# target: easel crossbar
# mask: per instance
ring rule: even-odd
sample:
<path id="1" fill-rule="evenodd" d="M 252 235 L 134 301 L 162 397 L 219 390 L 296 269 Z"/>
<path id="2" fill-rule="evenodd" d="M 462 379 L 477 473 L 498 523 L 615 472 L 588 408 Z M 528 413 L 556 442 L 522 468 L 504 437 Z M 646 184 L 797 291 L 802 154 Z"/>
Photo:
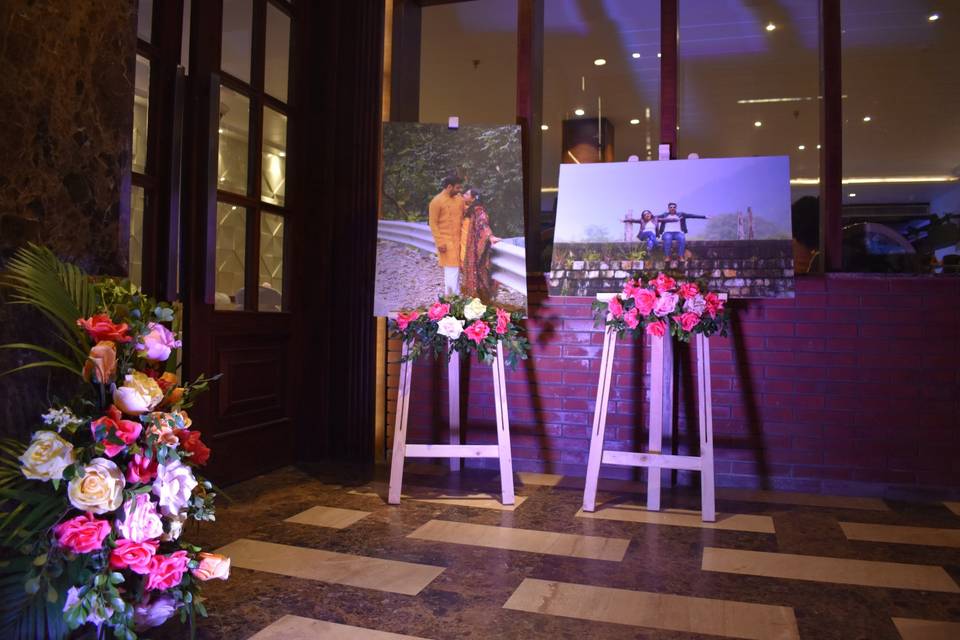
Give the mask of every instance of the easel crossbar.
<path id="1" fill-rule="evenodd" d="M 405 450 L 405 457 L 429 457 L 447 458 L 451 457 L 470 458 L 499 458 L 499 445 L 468 445 L 422 444 L 407 444 Z"/>
<path id="2" fill-rule="evenodd" d="M 643 467 L 651 467 L 671 469 L 700 471 L 702 467 L 701 458 L 697 456 L 691 456 L 671 455 L 631 452 L 604 450 L 602 457 L 602 463 L 622 466 Z"/>

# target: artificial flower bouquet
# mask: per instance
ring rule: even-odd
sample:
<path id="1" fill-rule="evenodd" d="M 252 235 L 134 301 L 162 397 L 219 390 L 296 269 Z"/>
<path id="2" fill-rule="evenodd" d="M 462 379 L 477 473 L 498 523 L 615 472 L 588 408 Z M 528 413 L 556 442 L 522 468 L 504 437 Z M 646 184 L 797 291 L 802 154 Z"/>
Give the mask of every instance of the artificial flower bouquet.
<path id="1" fill-rule="evenodd" d="M 595 318 L 597 325 L 604 324 L 617 332 L 620 337 L 628 330 L 636 337 L 646 334 L 658 337 L 669 335 L 687 343 L 694 334 L 702 334 L 707 337 L 715 334 L 726 335 L 728 319 L 724 301 L 716 292 L 708 291 L 702 283 L 686 280 L 679 280 L 661 272 L 654 277 L 642 275 L 626 280 L 621 292 L 615 295 L 608 301 L 598 301 L 593 304 Z"/>
<path id="2" fill-rule="evenodd" d="M 506 361 L 513 367 L 520 360 L 527 359 L 530 346 L 519 323 L 523 315 L 519 312 L 510 312 L 498 307 L 483 304 L 480 299 L 458 296 L 442 296 L 427 309 L 411 310 L 398 313 L 396 319 L 391 319 L 391 334 L 400 337 L 407 346 L 407 354 L 403 360 L 412 360 L 428 352 L 437 355 L 447 350 L 467 355 L 476 352 L 479 361 L 490 364 L 496 359 L 498 341 L 502 344 Z"/>
<path id="3" fill-rule="evenodd" d="M 186 410 L 212 379 L 202 377 L 187 385 L 176 375 L 181 342 L 176 333 L 176 309 L 167 303 L 154 301 L 125 280 L 92 279 L 75 267 L 61 262 L 48 250 L 33 246 L 21 250 L 10 263 L 8 282 L 15 302 L 31 304 L 52 321 L 64 350 L 19 343 L 2 347 L 38 352 L 50 359 L 24 365 L 13 371 L 47 365 L 76 373 L 81 391 L 72 401 L 50 407 L 28 445 L 9 439 L 0 444 L 0 498 L 8 507 L 0 517 L 0 549 L 4 571 L 0 591 L 7 611 L 0 620 L 0 636 L 61 638 L 85 624 L 96 625 L 98 638 L 110 631 L 115 638 L 129 639 L 179 613 L 181 621 L 206 614 L 199 586 L 208 579 L 229 577 L 230 560 L 187 542 L 182 536 L 186 521 L 214 521 L 214 486 L 198 474 L 211 455 Z"/>

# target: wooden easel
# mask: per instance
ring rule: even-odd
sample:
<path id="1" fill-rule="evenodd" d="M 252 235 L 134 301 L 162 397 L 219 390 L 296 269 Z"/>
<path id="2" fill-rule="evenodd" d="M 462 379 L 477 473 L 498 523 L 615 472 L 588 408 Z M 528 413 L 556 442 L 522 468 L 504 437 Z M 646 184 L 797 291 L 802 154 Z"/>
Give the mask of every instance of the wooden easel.
<path id="1" fill-rule="evenodd" d="M 498 445 L 476 445 L 460 444 L 459 403 L 459 354 L 451 354 L 448 366 L 450 394 L 450 444 L 406 444 L 411 382 L 413 361 L 404 361 L 401 366 L 388 494 L 388 504 L 400 504 L 404 461 L 406 457 L 450 458 L 451 470 L 459 470 L 461 458 L 499 458 L 503 505 L 511 505 L 515 503 L 507 401 L 504 371 L 502 343 L 498 341 L 495 361 L 491 365 L 494 392 Z M 407 356 L 408 348 L 405 342 L 402 349 L 403 358 Z"/>
<path id="2" fill-rule="evenodd" d="M 700 334 L 695 335 L 696 346 L 700 448 L 700 456 L 666 455 L 662 453 L 662 444 L 664 416 L 672 415 L 672 338 L 668 335 L 661 338 L 651 337 L 651 379 L 648 452 L 644 453 L 604 450 L 603 445 L 617 334 L 608 326 L 605 333 L 584 492 L 583 511 L 592 512 L 596 509 L 596 494 L 601 464 L 609 464 L 647 468 L 647 510 L 660 511 L 661 469 L 681 469 L 701 472 L 702 521 L 711 522 L 716 521 L 709 340 Z M 607 301 L 615 294 L 597 294 L 598 300 Z"/>

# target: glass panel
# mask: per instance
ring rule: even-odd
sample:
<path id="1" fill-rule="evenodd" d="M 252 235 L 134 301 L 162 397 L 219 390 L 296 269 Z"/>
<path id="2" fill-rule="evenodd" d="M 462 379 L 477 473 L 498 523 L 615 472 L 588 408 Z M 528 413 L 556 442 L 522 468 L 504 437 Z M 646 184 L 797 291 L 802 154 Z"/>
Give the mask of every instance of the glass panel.
<path id="1" fill-rule="evenodd" d="M 153 0 L 139 0 L 138 5 L 138 21 L 137 32 L 138 38 L 147 42 L 151 42 L 152 24 Z"/>
<path id="2" fill-rule="evenodd" d="M 286 133 L 287 117 L 269 108 L 264 108 L 263 125 L 263 144 L 261 196 L 262 200 L 282 206 L 285 201 Z"/>
<path id="3" fill-rule="evenodd" d="M 956 13 L 936 13 L 937 3 L 918 3 L 911 0 L 843 0 L 841 7 L 842 28 L 843 134 L 843 269 L 853 271 L 960 273 L 960 154 L 960 92 L 955 61 L 960 59 L 960 31 Z"/>
<path id="4" fill-rule="evenodd" d="M 252 12 L 252 0 L 223 0 L 221 66 L 222 70 L 247 83 L 250 83 L 251 56 Z"/>
<path id="5" fill-rule="evenodd" d="M 266 93 L 284 102 L 288 101 L 288 87 L 290 44 L 290 19 L 288 15 L 268 3 L 266 15 L 265 66 L 264 88 Z"/>
<path id="6" fill-rule="evenodd" d="M 284 220 L 282 216 L 262 212 L 261 217 L 259 275 L 259 302 L 258 306 L 260 311 L 282 311 L 284 237 Z"/>
<path id="7" fill-rule="evenodd" d="M 147 58 L 137 55 L 136 62 L 134 106 L 134 120 L 132 144 L 133 171 L 145 174 L 148 142 L 149 89 L 150 81 L 150 62 Z"/>
<path id="8" fill-rule="evenodd" d="M 219 189 L 241 194 L 248 193 L 248 163 L 249 117 L 250 102 L 249 98 L 225 87 L 221 87 L 220 104 L 220 116 L 218 154 Z"/>
<path id="9" fill-rule="evenodd" d="M 183 11 L 183 16 L 181 38 L 181 45 L 180 66 L 184 67 L 185 74 L 189 73 L 190 32 L 191 16 L 191 0 L 184 0 Z"/>
<path id="10" fill-rule="evenodd" d="M 145 193 L 142 187 L 133 185 L 131 189 L 131 204 L 129 250 L 129 280 L 138 286 L 142 286 L 142 260 L 143 226 L 145 203 Z"/>
<path id="11" fill-rule="evenodd" d="M 217 205 L 216 258 L 215 299 L 215 309 L 227 311 L 243 309 L 246 236 L 246 209 L 238 206 L 221 203 Z"/>

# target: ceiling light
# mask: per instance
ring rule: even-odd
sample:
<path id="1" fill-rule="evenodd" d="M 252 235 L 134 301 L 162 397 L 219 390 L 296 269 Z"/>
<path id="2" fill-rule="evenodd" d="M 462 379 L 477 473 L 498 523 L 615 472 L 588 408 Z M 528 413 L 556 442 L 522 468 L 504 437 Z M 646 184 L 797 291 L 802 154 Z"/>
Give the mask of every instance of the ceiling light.
<path id="1" fill-rule="evenodd" d="M 798 146 L 798 150 L 802 151 L 806 149 L 805 145 L 802 144 Z"/>
<path id="2" fill-rule="evenodd" d="M 602 66 L 606 64 L 606 60 L 602 58 L 599 58 L 594 60 L 594 65 L 598 66 Z"/>
<path id="3" fill-rule="evenodd" d="M 224 133 L 224 129 L 223 128 L 219 128 L 218 131 L 219 134 L 223 134 Z"/>
<path id="4" fill-rule="evenodd" d="M 278 157 L 282 158 L 286 157 L 286 152 L 284 151 L 279 151 L 277 154 Z"/>
<path id="5" fill-rule="evenodd" d="M 907 176 L 885 177 L 868 177 L 842 178 L 841 183 L 846 185 L 863 184 L 904 184 L 927 183 L 952 183 L 960 181 L 960 178 L 953 176 L 945 175 L 935 176 Z M 819 178 L 797 178 L 789 180 L 791 184 L 806 185 L 816 185 L 820 182 Z"/>
<path id="6" fill-rule="evenodd" d="M 852 192 L 848 194 L 850 198 L 854 198 L 858 195 L 856 193 Z"/>
<path id="7" fill-rule="evenodd" d="M 871 122 L 872 118 L 872 117 L 868 115 L 863 117 L 863 122 Z"/>
<path id="8" fill-rule="evenodd" d="M 658 59 L 662 57 L 662 53 L 658 51 L 657 56 Z"/>
<path id="9" fill-rule="evenodd" d="M 766 31 L 770 32 L 774 31 L 777 27 L 774 23 L 770 22 L 765 26 Z"/>
<path id="10" fill-rule="evenodd" d="M 933 22 L 938 21 L 940 17 L 938 13 L 934 13 L 929 15 L 927 19 L 928 19 L 929 22 Z"/>
<path id="11" fill-rule="evenodd" d="M 817 144 L 816 147 L 819 151 L 821 148 L 821 144 Z"/>
<path id="12" fill-rule="evenodd" d="M 231 211 L 236 210 L 237 208 L 237 206 L 231 206 Z"/>
<path id="13" fill-rule="evenodd" d="M 549 129 L 549 126 L 546 124 L 542 124 L 540 128 L 541 128 L 541 130 L 545 131 Z"/>
<path id="14" fill-rule="evenodd" d="M 630 55 L 632 55 L 632 58 L 637 59 L 641 58 L 641 56 L 640 52 L 634 52 Z"/>
<path id="15" fill-rule="evenodd" d="M 583 116 L 585 113 L 585 111 L 581 108 L 577 108 L 574 112 L 576 116 Z"/>
<path id="16" fill-rule="evenodd" d="M 754 126 L 759 128 L 760 127 L 762 126 L 762 121 L 758 121 L 760 120 L 754 122 Z"/>
<path id="17" fill-rule="evenodd" d="M 640 122 L 640 120 L 636 118 L 630 120 L 630 124 L 633 125 L 638 125 Z"/>

